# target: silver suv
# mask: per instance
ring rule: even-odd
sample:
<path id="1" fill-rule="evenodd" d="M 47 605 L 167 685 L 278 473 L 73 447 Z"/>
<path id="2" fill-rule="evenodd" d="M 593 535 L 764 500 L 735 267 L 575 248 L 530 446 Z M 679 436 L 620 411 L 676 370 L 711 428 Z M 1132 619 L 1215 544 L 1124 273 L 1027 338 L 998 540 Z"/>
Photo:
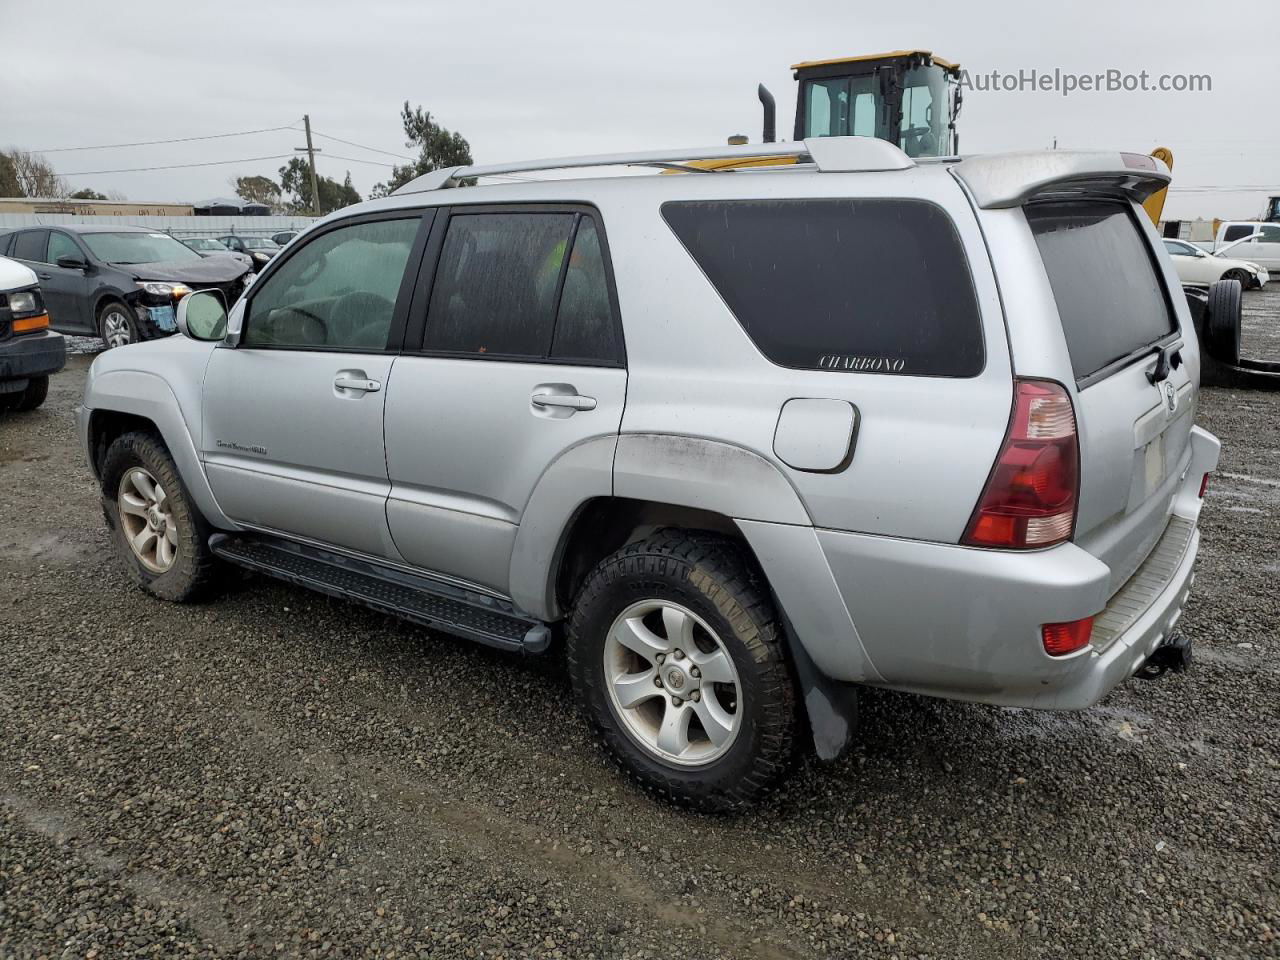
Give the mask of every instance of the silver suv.
<path id="1" fill-rule="evenodd" d="M 180 337 L 100 355 L 89 377 L 79 426 L 123 563 L 145 591 L 176 602 L 201 596 L 231 563 L 506 650 L 562 651 L 581 705 L 624 766 L 650 789 L 708 810 L 751 801 L 784 771 L 802 737 L 831 757 L 849 740 L 859 684 L 1023 708 L 1084 709 L 1137 671 L 1184 663 L 1187 649 L 1173 634 L 1193 579 L 1203 487 L 1218 458 L 1218 440 L 1193 425 L 1201 358 L 1177 278 L 1139 202 L 1170 179 L 1157 160 L 1116 153 L 1042 153 L 917 162 L 878 139 L 834 139 L 441 170 L 318 223 L 285 248 L 228 314 L 215 293 L 192 293 L 179 306 Z M 604 165 L 607 176 L 473 185 L 487 176 Z M 778 164 L 708 172 L 689 161 L 765 156 Z M 677 175 L 616 176 L 618 165 L 676 168 Z"/>

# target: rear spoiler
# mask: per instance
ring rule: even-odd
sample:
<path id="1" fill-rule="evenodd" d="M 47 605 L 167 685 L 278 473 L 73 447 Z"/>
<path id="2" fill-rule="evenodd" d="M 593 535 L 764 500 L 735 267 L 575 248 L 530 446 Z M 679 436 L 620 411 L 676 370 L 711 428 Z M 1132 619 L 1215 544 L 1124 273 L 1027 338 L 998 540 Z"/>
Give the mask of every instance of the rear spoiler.
<path id="1" fill-rule="evenodd" d="M 1157 158 L 1143 154 L 1049 150 L 1045 151 L 973 156 L 953 165 L 951 171 L 967 188 L 980 209 L 1016 208 L 1031 199 L 1107 196 L 1140 202 L 1170 183 L 1171 175 L 1167 166 Z"/>

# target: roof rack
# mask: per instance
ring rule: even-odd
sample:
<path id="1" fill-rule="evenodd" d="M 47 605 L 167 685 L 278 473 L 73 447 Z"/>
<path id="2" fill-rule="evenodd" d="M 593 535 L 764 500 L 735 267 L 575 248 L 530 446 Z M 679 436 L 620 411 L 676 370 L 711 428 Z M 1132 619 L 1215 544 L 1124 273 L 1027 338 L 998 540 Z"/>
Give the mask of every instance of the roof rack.
<path id="1" fill-rule="evenodd" d="M 565 169 L 610 166 L 641 166 L 701 173 L 734 173 L 734 168 L 711 170 L 689 165 L 689 161 L 725 159 L 794 158 L 796 163 L 812 164 L 819 172 L 863 172 L 904 170 L 915 166 L 914 161 L 895 145 L 875 138 L 850 136 L 811 138 L 800 142 L 676 149 L 622 154 L 611 154 L 556 158 L 489 165 L 460 166 L 435 170 L 410 181 L 393 192 L 397 195 L 431 191 L 457 186 L 463 179 Z M 759 166 L 746 169 L 759 172 Z"/>

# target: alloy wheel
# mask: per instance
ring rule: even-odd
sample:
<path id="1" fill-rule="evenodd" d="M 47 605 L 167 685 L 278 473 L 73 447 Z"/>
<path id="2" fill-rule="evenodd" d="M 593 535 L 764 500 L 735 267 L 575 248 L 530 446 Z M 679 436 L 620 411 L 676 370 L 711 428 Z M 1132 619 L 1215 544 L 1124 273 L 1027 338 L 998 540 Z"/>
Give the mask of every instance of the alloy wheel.
<path id="1" fill-rule="evenodd" d="M 742 725 L 741 683 L 727 647 L 703 619 L 684 606 L 668 600 L 652 599 L 633 603 L 620 613 L 610 628 L 604 646 L 604 674 L 613 708 L 631 737 L 658 759 L 680 765 L 698 765 L 713 762 L 730 749 Z"/>
<path id="2" fill-rule="evenodd" d="M 118 503 L 121 524 L 132 551 L 145 568 L 152 573 L 164 573 L 172 567 L 177 554 L 178 530 L 167 494 L 155 477 L 143 467 L 134 467 L 127 470 L 119 482 Z"/>
<path id="3" fill-rule="evenodd" d="M 128 317 L 118 308 L 112 308 L 105 313 L 103 319 L 103 337 L 109 349 L 127 345 L 133 342 L 133 336 L 132 327 Z"/>

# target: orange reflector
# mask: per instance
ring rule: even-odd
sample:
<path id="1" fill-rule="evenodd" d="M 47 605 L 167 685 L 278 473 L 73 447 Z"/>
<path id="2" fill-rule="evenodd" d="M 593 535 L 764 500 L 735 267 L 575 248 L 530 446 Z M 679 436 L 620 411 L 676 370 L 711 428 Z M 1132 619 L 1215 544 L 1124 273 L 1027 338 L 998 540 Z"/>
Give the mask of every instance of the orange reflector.
<path id="1" fill-rule="evenodd" d="M 1061 623 L 1043 624 L 1042 629 L 1042 640 L 1045 651 L 1052 656 L 1063 656 L 1078 651 L 1087 645 L 1091 634 L 1094 617 L 1090 616 L 1076 621 Z"/>
<path id="2" fill-rule="evenodd" d="M 49 327 L 49 318 L 47 313 L 36 315 L 12 320 L 12 330 L 14 334 L 32 332 Z"/>

